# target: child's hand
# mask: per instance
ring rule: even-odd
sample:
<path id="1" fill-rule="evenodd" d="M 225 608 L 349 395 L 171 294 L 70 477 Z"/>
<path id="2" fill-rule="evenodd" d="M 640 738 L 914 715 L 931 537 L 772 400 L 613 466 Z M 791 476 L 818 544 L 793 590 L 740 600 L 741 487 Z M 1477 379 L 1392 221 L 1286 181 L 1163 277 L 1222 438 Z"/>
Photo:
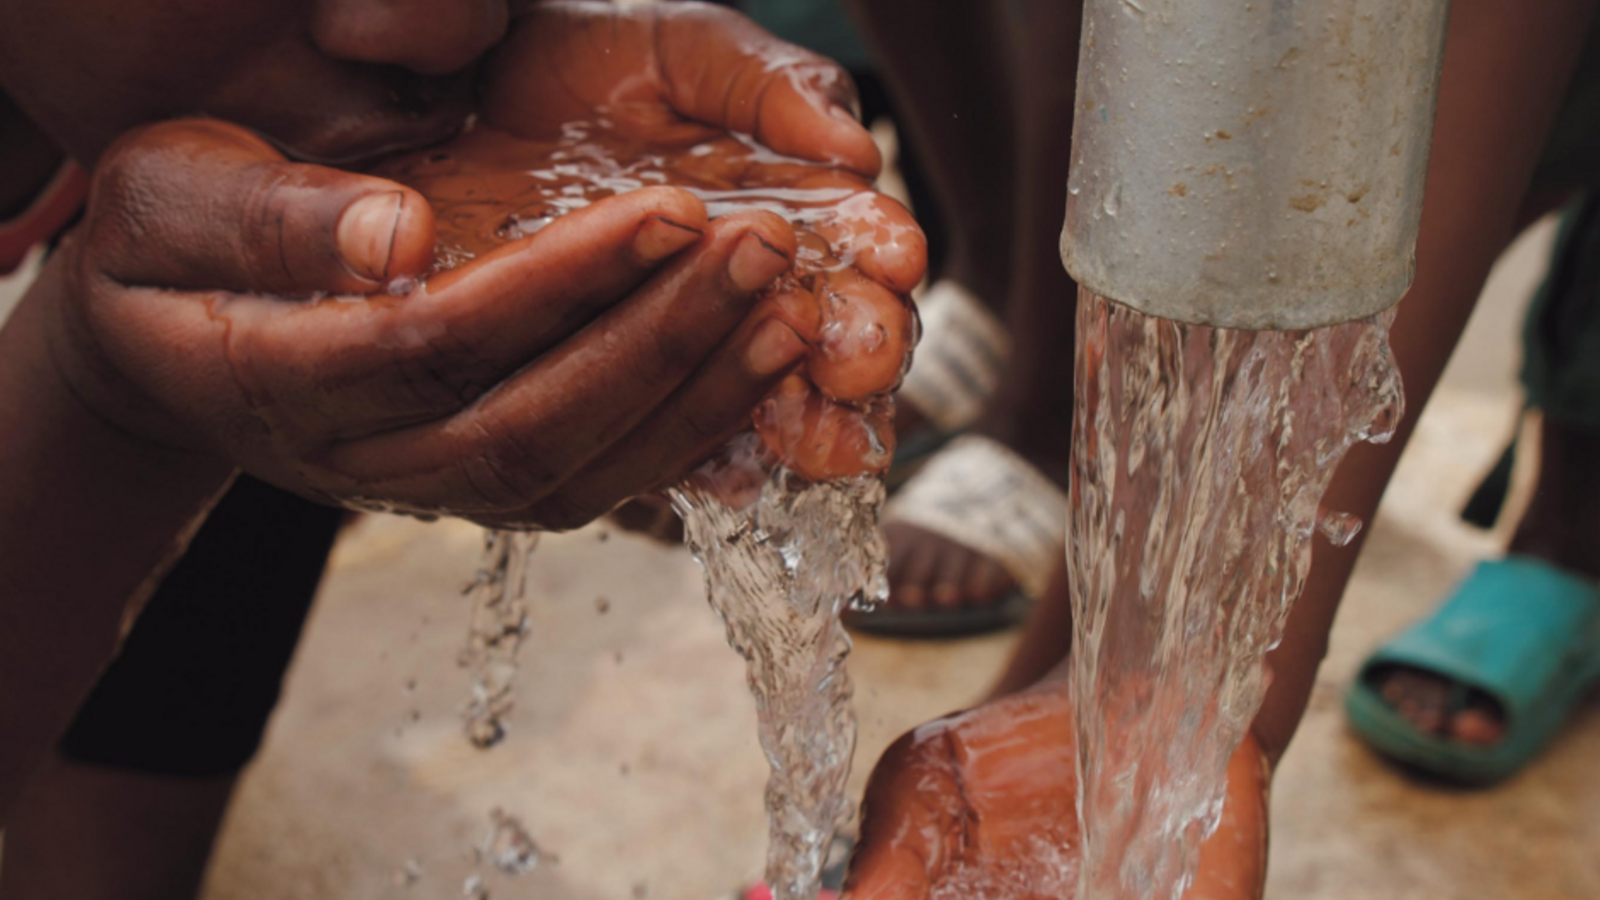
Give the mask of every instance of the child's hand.
<path id="1" fill-rule="evenodd" d="M 1072 708 L 1064 681 L 1056 680 L 920 727 L 893 744 L 879 761 L 866 790 L 861 839 L 846 886 L 845 900 L 921 900 L 943 896 L 1002 896 L 1030 900 L 1052 900 L 1076 893 L 1076 856 L 1079 846 Z M 1265 872 L 1267 766 L 1255 740 L 1249 737 L 1230 762 L 1227 798 L 1220 827 L 1202 846 L 1199 872 L 1184 900 L 1251 900 L 1260 896 Z"/>
<path id="2" fill-rule="evenodd" d="M 698 3 L 658 3 L 627 7 L 599 0 L 558 0 L 541 4 L 517 23 L 488 66 L 483 115 L 497 126 L 531 138 L 558 136 L 567 122 L 605 120 L 630 138 L 669 145 L 713 132 L 740 132 L 781 154 L 841 166 L 871 180 L 882 164 L 874 142 L 852 113 L 856 92 L 847 74 L 830 60 L 775 38 L 739 14 L 722 7 Z"/>
<path id="3" fill-rule="evenodd" d="M 432 261 L 433 215 L 419 194 L 382 179 L 289 162 L 258 137 L 216 121 L 178 121 L 136 131 L 109 150 L 98 168 L 87 218 L 51 263 L 41 284 L 57 312 L 49 334 L 57 370 L 92 412 L 144 441 L 211 453 L 289 490 L 341 503 L 454 514 L 496 525 L 572 528 L 686 469 L 749 421 L 750 409 L 804 356 L 804 344 L 781 322 L 746 318 L 756 292 L 791 267 L 796 241 L 790 226 L 768 213 L 746 213 L 707 223 L 704 205 L 684 191 L 652 187 L 600 202 L 459 269 L 414 285 Z"/>

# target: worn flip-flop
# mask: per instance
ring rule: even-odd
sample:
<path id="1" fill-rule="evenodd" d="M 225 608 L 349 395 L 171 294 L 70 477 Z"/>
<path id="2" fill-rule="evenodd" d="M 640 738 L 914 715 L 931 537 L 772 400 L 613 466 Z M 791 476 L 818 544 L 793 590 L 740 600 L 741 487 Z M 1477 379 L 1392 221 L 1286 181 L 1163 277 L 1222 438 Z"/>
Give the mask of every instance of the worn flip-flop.
<path id="1" fill-rule="evenodd" d="M 1066 496 L 1054 483 L 1014 451 L 988 438 L 966 434 L 952 441 L 923 467 L 890 500 L 884 512 L 884 522 L 901 521 L 940 535 L 974 550 L 1001 565 L 1017 583 L 1020 589 L 990 605 L 950 609 L 938 607 L 912 609 L 889 605 L 866 613 L 847 613 L 845 621 L 851 629 L 884 636 L 934 638 L 972 635 L 1020 624 L 1065 554 Z"/>
<path id="2" fill-rule="evenodd" d="M 1346 699 L 1347 714 L 1355 731 L 1380 753 L 1435 775 L 1465 784 L 1489 784 L 1515 774 L 1549 744 L 1586 693 L 1600 683 L 1600 589 L 1591 581 L 1534 558 L 1515 556 L 1481 563 L 1434 615 L 1410 628 L 1369 657 Z M 1377 682 L 1384 673 L 1399 667 L 1435 673 L 1456 685 L 1452 705 L 1459 711 L 1471 691 L 1478 691 L 1498 704 L 1506 729 L 1502 739 L 1488 746 L 1469 745 L 1417 730 L 1384 699 Z"/>

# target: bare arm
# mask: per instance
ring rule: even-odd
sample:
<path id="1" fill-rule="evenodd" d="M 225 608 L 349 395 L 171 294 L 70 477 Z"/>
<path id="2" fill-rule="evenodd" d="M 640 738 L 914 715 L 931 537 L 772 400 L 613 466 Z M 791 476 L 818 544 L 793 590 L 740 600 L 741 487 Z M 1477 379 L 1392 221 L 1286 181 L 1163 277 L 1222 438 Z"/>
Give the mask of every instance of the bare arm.
<path id="1" fill-rule="evenodd" d="M 159 449 L 110 426 L 68 392 L 51 362 L 43 337 L 50 275 L 27 296 L 0 334 L 0 581 L 0 722 L 5 723 L 0 748 L 0 828 L 21 786 L 22 778 L 48 751 L 114 651 L 123 624 L 165 563 L 176 556 L 191 530 L 233 474 L 231 468 L 195 454 Z"/>

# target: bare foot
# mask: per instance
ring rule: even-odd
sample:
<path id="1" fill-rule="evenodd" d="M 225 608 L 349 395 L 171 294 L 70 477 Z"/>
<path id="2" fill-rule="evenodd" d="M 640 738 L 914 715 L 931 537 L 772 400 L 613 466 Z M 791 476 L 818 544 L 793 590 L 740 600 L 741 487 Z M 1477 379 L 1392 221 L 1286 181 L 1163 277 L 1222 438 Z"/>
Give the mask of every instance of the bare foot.
<path id="1" fill-rule="evenodd" d="M 1031 900 L 1066 900 L 1074 894 L 1078 840 L 1071 706 L 1063 680 L 1054 680 L 923 726 L 901 738 L 882 757 L 867 787 L 861 839 L 846 886 L 846 898 L 857 900 L 933 900 L 937 898 L 1000 896 Z M 1200 871 L 1185 900 L 1244 900 L 1261 896 L 1266 856 L 1268 767 L 1257 743 L 1248 738 L 1230 763 L 1228 795 L 1220 828 L 1202 847 Z"/>
<path id="2" fill-rule="evenodd" d="M 1381 697 L 1398 713 L 1421 733 L 1442 737 L 1470 746 L 1489 746 L 1499 741 L 1506 732 L 1499 705 L 1480 691 L 1468 688 L 1466 700 L 1458 705 L 1455 699 L 1459 694 L 1459 687 L 1443 676 L 1424 670 L 1398 666 L 1374 675 Z"/>
<path id="3" fill-rule="evenodd" d="M 891 587 L 889 606 L 904 609 L 957 609 L 966 607 L 981 608 L 993 605 L 1016 589 L 1017 583 L 1002 566 L 980 552 L 939 534 L 908 523 L 889 521 L 883 527 L 890 551 L 889 579 Z"/>

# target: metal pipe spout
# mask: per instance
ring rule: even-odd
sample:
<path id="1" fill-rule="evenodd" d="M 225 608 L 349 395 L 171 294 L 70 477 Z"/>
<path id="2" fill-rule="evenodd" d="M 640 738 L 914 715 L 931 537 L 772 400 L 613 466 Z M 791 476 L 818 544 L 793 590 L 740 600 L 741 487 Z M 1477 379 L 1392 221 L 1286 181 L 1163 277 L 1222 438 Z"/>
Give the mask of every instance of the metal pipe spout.
<path id="1" fill-rule="evenodd" d="M 1449 0 L 1086 0 L 1066 219 L 1061 244 L 1064 265 L 1083 287 L 1144 312 L 1190 323 L 1249 329 L 1303 329 L 1363 319 L 1397 303 L 1415 276 L 1415 251 Z"/>

